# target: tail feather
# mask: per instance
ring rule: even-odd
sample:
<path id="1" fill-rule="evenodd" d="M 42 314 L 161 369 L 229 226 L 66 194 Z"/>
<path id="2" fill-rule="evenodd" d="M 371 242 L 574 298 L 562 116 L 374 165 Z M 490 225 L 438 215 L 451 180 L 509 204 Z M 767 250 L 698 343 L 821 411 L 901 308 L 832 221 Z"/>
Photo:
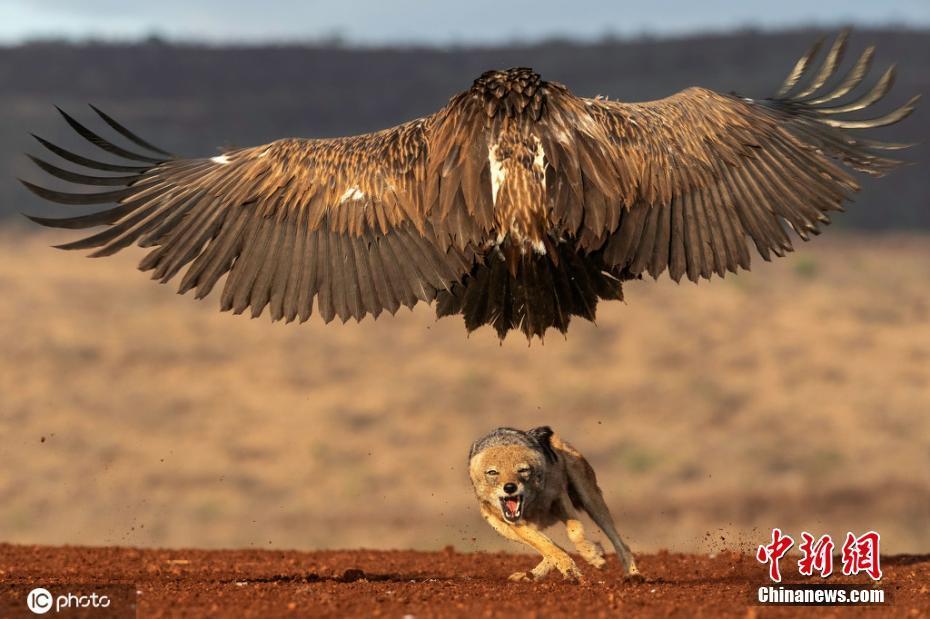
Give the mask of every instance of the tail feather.
<path id="1" fill-rule="evenodd" d="M 605 265 L 600 252 L 582 255 L 571 244 L 561 243 L 554 247 L 557 255 L 531 253 L 519 255 L 516 270 L 511 267 L 500 252 L 489 253 L 462 281 L 439 293 L 437 299 L 437 317 L 462 314 L 468 332 L 489 324 L 502 340 L 512 330 L 519 329 L 530 339 L 535 336 L 542 339 L 549 327 L 565 333 L 573 315 L 594 321 L 598 299 L 623 299 L 621 282 L 632 277 L 628 273 Z"/>

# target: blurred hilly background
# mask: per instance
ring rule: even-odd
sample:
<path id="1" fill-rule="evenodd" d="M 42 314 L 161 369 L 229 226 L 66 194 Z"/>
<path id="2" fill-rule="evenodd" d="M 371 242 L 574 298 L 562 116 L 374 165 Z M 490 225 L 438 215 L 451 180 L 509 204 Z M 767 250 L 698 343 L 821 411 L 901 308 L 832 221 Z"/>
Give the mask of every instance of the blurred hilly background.
<path id="1" fill-rule="evenodd" d="M 174 46 L 153 41 L 131 45 L 38 43 L 0 49 L 0 213 L 8 218 L 20 211 L 55 213 L 12 181 L 13 176 L 35 179 L 39 175 L 21 153 L 43 150 L 28 135 L 30 131 L 64 145 L 79 144 L 54 109 L 53 104 L 90 121 L 89 103 L 94 103 L 140 134 L 168 150 L 189 156 L 215 153 L 218 147 L 254 145 L 289 136 L 322 137 L 374 131 L 435 111 L 486 69 L 531 65 L 546 79 L 563 82 L 578 94 L 636 101 L 663 97 L 693 84 L 758 98 L 773 94 L 797 59 L 822 32 L 799 31 L 770 34 L 746 31 L 732 34 L 663 40 L 611 41 L 585 45 L 556 41 L 528 46 L 448 49 L 351 49 L 332 46 L 234 47 Z M 905 154 L 915 165 L 882 182 L 868 183 L 850 213 L 837 219 L 837 225 L 872 230 L 930 228 L 930 149 L 923 145 Z M 930 31 L 856 30 L 847 54 L 846 67 L 870 43 L 878 46 L 872 81 L 891 63 L 899 64 L 898 81 L 883 110 L 917 93 L 930 93 Z M 882 136 L 895 141 L 926 141 L 930 134 L 930 106 L 923 104 L 909 121 L 884 130 Z"/>

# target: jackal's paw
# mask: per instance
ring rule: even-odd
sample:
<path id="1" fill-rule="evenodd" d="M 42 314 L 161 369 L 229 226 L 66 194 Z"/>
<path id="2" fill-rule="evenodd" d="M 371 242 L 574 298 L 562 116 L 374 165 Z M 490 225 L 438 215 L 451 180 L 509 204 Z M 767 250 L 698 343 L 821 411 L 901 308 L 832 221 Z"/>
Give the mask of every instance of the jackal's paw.
<path id="1" fill-rule="evenodd" d="M 629 583 L 641 583 L 645 582 L 645 578 L 638 570 L 634 565 L 624 577 L 623 580 Z"/>
<path id="2" fill-rule="evenodd" d="M 511 574 L 507 579 L 514 582 L 531 582 L 535 579 L 532 573 L 527 571 L 521 571 Z"/>
<path id="3" fill-rule="evenodd" d="M 573 562 L 571 564 L 564 566 L 560 566 L 559 570 L 562 575 L 563 580 L 578 583 L 584 583 L 585 579 L 583 574 Z"/>

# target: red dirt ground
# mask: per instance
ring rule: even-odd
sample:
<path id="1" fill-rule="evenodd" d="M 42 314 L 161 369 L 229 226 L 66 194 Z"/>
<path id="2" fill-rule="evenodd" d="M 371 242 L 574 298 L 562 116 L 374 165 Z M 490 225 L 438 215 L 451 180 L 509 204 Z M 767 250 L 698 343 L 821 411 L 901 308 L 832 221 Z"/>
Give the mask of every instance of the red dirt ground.
<path id="1" fill-rule="evenodd" d="M 586 569 L 588 584 L 576 585 L 553 578 L 537 583 L 512 583 L 505 580 L 509 573 L 532 567 L 537 559 L 526 555 L 480 553 L 389 551 L 330 551 L 310 552 L 239 550 L 224 551 L 24 546 L 0 544 L 0 616 L 32 616 L 23 603 L 27 591 L 41 585 L 57 596 L 62 585 L 81 583 L 130 583 L 135 591 L 139 616 L 242 616 L 263 617 L 286 616 L 340 617 L 368 616 L 405 617 L 548 617 L 559 616 L 616 617 L 686 616 L 785 617 L 800 614 L 822 616 L 930 616 L 930 556 L 884 556 L 882 587 L 892 599 L 882 607 L 765 607 L 754 604 L 757 587 L 765 582 L 765 569 L 750 556 L 725 552 L 718 555 L 687 555 L 663 552 L 637 558 L 647 580 L 642 583 L 622 583 L 613 556 L 604 572 Z M 801 581 L 786 559 L 782 563 L 786 582 Z M 868 581 L 862 578 L 829 578 L 831 583 Z"/>

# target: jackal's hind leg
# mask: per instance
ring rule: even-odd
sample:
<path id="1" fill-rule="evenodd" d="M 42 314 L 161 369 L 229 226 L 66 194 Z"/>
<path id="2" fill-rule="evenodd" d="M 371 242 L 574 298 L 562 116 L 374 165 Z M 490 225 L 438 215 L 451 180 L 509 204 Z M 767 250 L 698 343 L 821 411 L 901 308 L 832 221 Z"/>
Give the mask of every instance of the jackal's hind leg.
<path id="1" fill-rule="evenodd" d="M 565 459 L 570 487 L 580 505 L 607 536 L 614 548 L 623 567 L 625 578 L 641 582 L 643 578 L 636 565 L 634 557 L 628 545 L 622 540 L 617 531 L 596 479 L 593 469 L 584 457 L 570 445 L 553 436 L 551 439 L 553 447 L 561 453 Z"/>

